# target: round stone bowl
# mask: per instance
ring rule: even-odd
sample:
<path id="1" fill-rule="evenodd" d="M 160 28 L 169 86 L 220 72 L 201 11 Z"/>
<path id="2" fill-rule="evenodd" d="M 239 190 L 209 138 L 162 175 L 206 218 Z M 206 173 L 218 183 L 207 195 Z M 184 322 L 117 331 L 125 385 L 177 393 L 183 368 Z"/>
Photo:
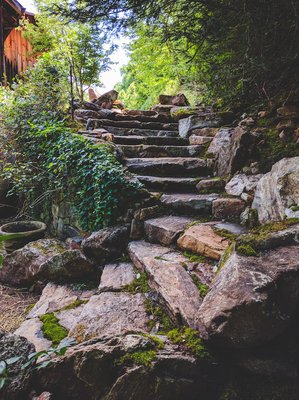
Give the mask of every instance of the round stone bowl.
<path id="1" fill-rule="evenodd" d="M 30 242 L 43 238 L 46 230 L 46 226 L 43 222 L 35 221 L 18 221 L 9 223 L 0 226 L 0 235 L 3 236 L 7 235 L 10 238 L 4 242 L 4 246 L 5 250 L 9 253 L 16 250 L 21 248 Z"/>

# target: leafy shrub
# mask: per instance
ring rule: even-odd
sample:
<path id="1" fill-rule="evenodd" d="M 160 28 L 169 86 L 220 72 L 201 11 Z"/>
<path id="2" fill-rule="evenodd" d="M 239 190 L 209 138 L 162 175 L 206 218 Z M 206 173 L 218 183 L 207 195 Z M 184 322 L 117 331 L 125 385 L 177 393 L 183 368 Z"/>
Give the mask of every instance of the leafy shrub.
<path id="1" fill-rule="evenodd" d="M 105 144 L 95 145 L 85 138 L 75 133 L 65 119 L 66 111 L 66 105 L 63 93 L 65 77 L 53 60 L 47 57 L 39 61 L 33 69 L 25 75 L 24 80 L 18 82 L 13 91 L 6 91 L 6 100 L 0 106 L 0 110 L 5 116 L 5 126 L 7 134 L 10 138 L 9 144 L 6 148 L 4 167 L 5 178 L 13 182 L 13 192 L 25 196 L 27 208 L 25 212 L 32 210 L 39 214 L 46 209 L 50 209 L 53 196 L 57 193 L 62 193 L 73 204 L 82 228 L 88 230 L 95 230 L 114 222 L 136 199 L 136 194 L 139 188 L 138 184 L 131 181 L 124 171 L 113 152 L 111 145 Z M 8 134 L 9 130 L 14 135 Z"/>

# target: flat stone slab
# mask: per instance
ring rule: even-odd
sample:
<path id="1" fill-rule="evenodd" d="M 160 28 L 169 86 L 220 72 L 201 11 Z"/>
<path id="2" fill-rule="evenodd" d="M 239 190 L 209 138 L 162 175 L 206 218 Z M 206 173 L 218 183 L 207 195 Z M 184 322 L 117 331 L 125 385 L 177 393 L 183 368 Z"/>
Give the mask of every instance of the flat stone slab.
<path id="1" fill-rule="evenodd" d="M 221 230 L 223 229 L 230 233 L 237 234 L 237 235 L 244 234 L 248 232 L 248 228 L 239 224 L 230 222 L 221 222 L 214 225 L 214 228 Z"/>
<path id="2" fill-rule="evenodd" d="M 156 218 L 145 221 L 144 226 L 145 233 L 149 242 L 154 243 L 160 243 L 167 246 L 175 243 L 178 237 L 186 228 L 193 221 L 191 218 L 175 216 L 167 216 L 165 217 Z"/>
<path id="3" fill-rule="evenodd" d="M 191 157 L 187 158 L 181 157 L 163 157 L 161 158 L 131 158 L 126 161 L 126 165 L 129 170 L 134 173 L 149 175 L 164 176 L 186 176 L 190 177 L 195 176 L 204 176 L 208 174 L 210 170 L 205 159 L 195 158 Z"/>
<path id="4" fill-rule="evenodd" d="M 197 183 L 196 188 L 198 191 L 199 192 L 206 190 L 211 191 L 223 190 L 225 185 L 225 181 L 222 179 L 221 178 L 217 179 L 209 178 L 211 179 L 202 179 Z"/>
<path id="5" fill-rule="evenodd" d="M 230 242 L 226 239 L 217 234 L 213 229 L 212 225 L 208 223 L 194 225 L 187 229 L 182 236 L 178 239 L 177 244 L 181 249 L 204 255 L 205 256 L 217 260 L 219 260 L 223 254 L 230 244 Z"/>
<path id="6" fill-rule="evenodd" d="M 45 314 L 54 312 L 70 305 L 79 300 L 86 301 L 95 293 L 95 290 L 80 290 L 76 289 L 76 286 L 68 285 L 57 285 L 53 283 L 48 283 L 46 287 L 44 288 L 41 296 L 39 300 L 28 314 L 26 318 L 35 318 Z"/>
<path id="7" fill-rule="evenodd" d="M 120 145 L 120 148 L 125 156 L 134 158 L 135 157 L 153 158 L 170 157 L 196 157 L 201 155 L 203 147 L 201 146 L 171 146 L 167 145 L 163 146 L 155 145 Z"/>
<path id="8" fill-rule="evenodd" d="M 69 333 L 69 337 L 73 337 L 79 342 L 99 337 L 120 335 L 131 332 L 148 332 L 147 323 L 149 319 L 144 304 L 145 296 L 139 293 L 135 295 L 127 293 L 114 293 L 106 292 L 92 296 L 90 300 L 84 307 L 81 314 L 72 328 Z"/>
<path id="9" fill-rule="evenodd" d="M 213 140 L 213 137 L 208 137 L 202 136 L 192 135 L 189 137 L 189 141 L 190 145 L 201 145 L 209 143 Z"/>
<path id="10" fill-rule="evenodd" d="M 195 178 L 176 178 L 168 177 L 148 176 L 136 175 L 137 179 L 141 182 L 150 190 L 165 192 L 186 192 L 190 193 L 195 192 L 196 185 L 199 179 Z"/>
<path id="11" fill-rule="evenodd" d="M 217 199 L 220 196 L 217 194 L 204 195 L 194 194 L 183 194 L 178 193 L 174 194 L 166 194 L 162 195 L 161 199 L 161 203 L 174 209 L 182 212 L 186 211 L 199 213 L 206 214 L 204 213 L 211 214 L 213 201 Z"/>
<path id="12" fill-rule="evenodd" d="M 128 250 L 130 256 L 136 267 L 146 272 L 149 277 L 150 286 L 157 291 L 160 295 L 171 314 L 181 323 L 182 321 L 192 327 L 195 327 L 196 316 L 200 305 L 202 301 L 198 289 L 193 282 L 191 277 L 185 268 L 193 269 L 190 261 L 180 253 L 169 248 L 158 245 L 154 245 L 143 241 L 129 243 Z"/>
<path id="13" fill-rule="evenodd" d="M 134 280 L 136 278 L 136 274 L 134 270 L 134 267 L 132 263 L 116 263 L 112 264 L 107 264 L 104 268 L 101 278 L 99 289 L 101 292 L 114 291 L 119 291 L 126 286 L 131 284 Z"/>
<path id="14" fill-rule="evenodd" d="M 143 136 L 127 135 L 129 136 L 114 135 L 113 140 L 113 142 L 117 144 L 130 145 L 138 144 L 159 145 L 187 145 L 189 144 L 189 140 L 184 138 L 176 137 L 154 136 Z"/>
<path id="15" fill-rule="evenodd" d="M 24 337 L 30 342 L 34 345 L 37 352 L 49 349 L 52 345 L 51 341 L 50 341 L 45 338 L 44 339 L 43 333 L 41 329 L 43 324 L 42 323 L 39 318 L 33 318 L 27 320 L 23 322 L 19 328 L 14 332 L 17 335 Z"/>

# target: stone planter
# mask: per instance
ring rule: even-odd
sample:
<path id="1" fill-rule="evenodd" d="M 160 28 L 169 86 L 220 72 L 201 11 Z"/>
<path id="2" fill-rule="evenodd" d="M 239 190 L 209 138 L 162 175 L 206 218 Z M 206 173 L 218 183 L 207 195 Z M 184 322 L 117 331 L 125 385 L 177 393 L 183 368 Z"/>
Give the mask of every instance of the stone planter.
<path id="1" fill-rule="evenodd" d="M 35 221 L 17 221 L 2 225 L 0 228 L 0 235 L 15 235 L 14 237 L 4 242 L 5 250 L 9 253 L 25 246 L 27 243 L 43 238 L 46 230 L 46 226 L 43 222 Z"/>

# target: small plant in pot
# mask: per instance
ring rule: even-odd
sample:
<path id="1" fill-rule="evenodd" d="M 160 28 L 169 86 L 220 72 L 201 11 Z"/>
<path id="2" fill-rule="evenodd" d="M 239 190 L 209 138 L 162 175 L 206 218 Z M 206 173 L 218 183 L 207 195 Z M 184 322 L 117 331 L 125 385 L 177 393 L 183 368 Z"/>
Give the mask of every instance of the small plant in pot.
<path id="1" fill-rule="evenodd" d="M 46 226 L 43 222 L 35 221 L 16 221 L 9 223 L 5 224 L 0 227 L 0 236 L 1 240 L 4 244 L 6 252 L 10 253 L 26 245 L 27 243 L 43 238 L 46 230 Z"/>

